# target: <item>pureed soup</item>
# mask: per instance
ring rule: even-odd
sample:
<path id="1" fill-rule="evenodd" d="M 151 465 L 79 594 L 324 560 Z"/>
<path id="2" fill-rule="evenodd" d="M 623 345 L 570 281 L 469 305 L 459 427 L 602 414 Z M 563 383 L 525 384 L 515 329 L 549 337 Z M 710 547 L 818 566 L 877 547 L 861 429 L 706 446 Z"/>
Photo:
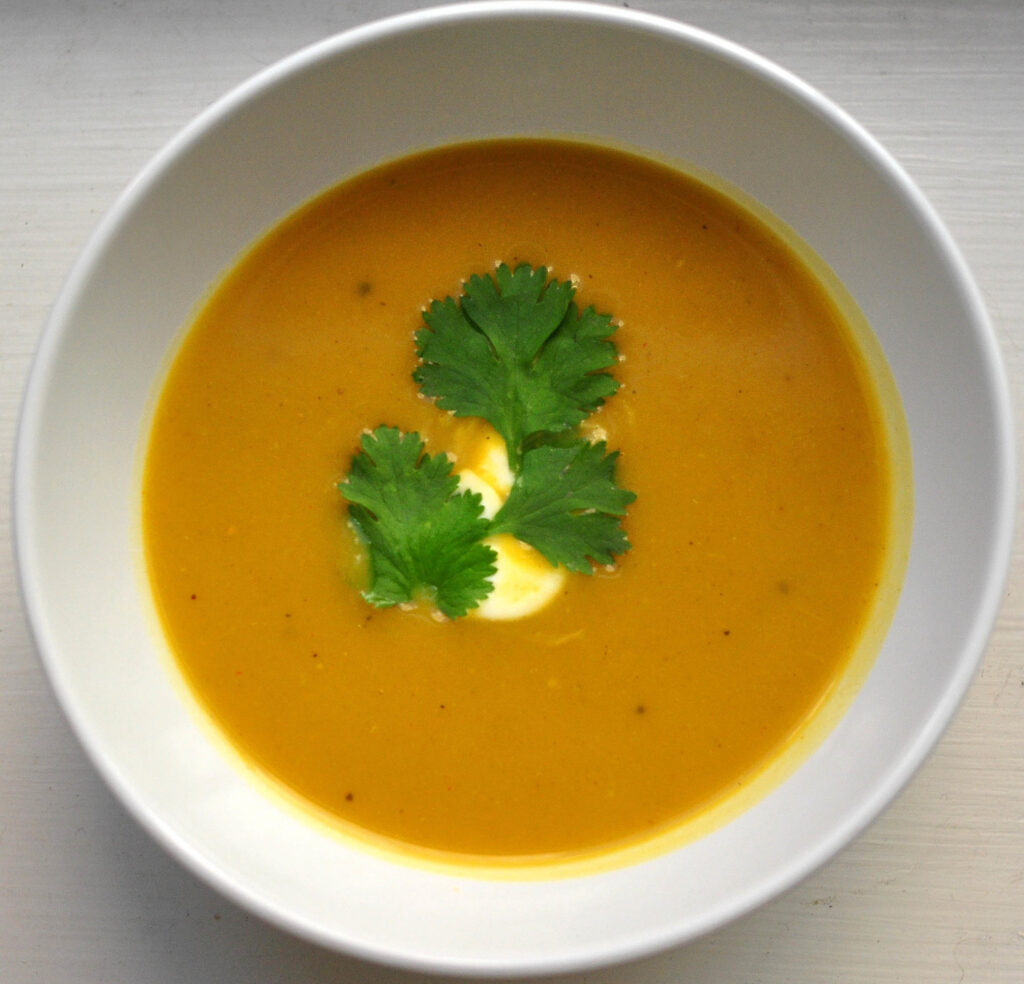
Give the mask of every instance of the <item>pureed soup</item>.
<path id="1" fill-rule="evenodd" d="M 143 526 L 148 572 L 167 639 L 200 703 L 249 763 L 341 826 L 416 853 L 494 861 L 583 857 L 680 829 L 751 784 L 781 759 L 846 684 L 890 610 L 901 572 L 898 410 L 880 400 L 879 375 L 833 297 L 789 244 L 734 200 L 684 174 L 618 151 L 564 142 L 520 140 L 456 146 L 396 161 L 330 190 L 271 231 L 245 255 L 204 305 L 177 353 L 155 410 L 143 480 Z M 446 412 L 414 379 L 431 305 L 495 278 L 497 263 L 568 286 L 579 311 L 610 315 L 603 333 L 618 353 L 587 372 L 611 374 L 620 386 L 577 428 L 533 443 L 600 442 L 604 484 L 625 493 L 605 522 L 622 540 L 587 573 L 554 569 L 539 551 L 521 546 L 532 605 L 445 617 L 422 591 L 405 604 L 373 604 L 373 580 L 385 564 L 365 535 L 374 509 L 353 524 L 352 480 L 362 441 L 382 425 L 422 438 L 429 456 L 447 454 L 455 469 L 500 470 L 509 450 L 487 422 Z M 584 498 L 564 506 L 563 521 L 604 514 Z M 573 365 L 569 349 L 551 363 Z M 558 484 L 548 473 L 537 494 Z"/>

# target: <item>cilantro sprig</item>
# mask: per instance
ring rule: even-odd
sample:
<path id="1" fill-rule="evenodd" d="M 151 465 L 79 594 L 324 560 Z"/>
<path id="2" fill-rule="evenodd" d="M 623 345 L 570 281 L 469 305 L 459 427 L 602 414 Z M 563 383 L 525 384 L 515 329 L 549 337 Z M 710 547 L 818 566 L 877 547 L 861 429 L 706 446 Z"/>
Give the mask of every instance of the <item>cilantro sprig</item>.
<path id="1" fill-rule="evenodd" d="M 538 550 L 554 566 L 561 564 L 571 571 L 590 574 L 593 569 L 592 563 L 613 564 L 615 555 L 628 551 L 630 545 L 619 520 L 636 495 L 615 485 L 615 465 L 618 453 L 606 453 L 605 444 L 577 440 L 562 446 L 541 446 L 524 453 L 519 473 L 507 499 L 490 524 L 490 535 L 508 533 Z"/>
<path id="2" fill-rule="evenodd" d="M 490 593 L 497 555 L 485 538 L 507 533 L 537 549 L 552 565 L 587 574 L 631 549 L 621 522 L 635 494 L 615 484 L 617 454 L 580 436 L 578 426 L 619 389 L 619 384 L 608 371 L 619 359 L 611 337 L 616 328 L 610 316 L 575 306 L 573 283 L 549 280 L 545 267 L 500 265 L 492 276 L 471 276 L 459 298 L 431 302 L 415 339 L 420 362 L 413 375 L 424 395 L 433 398 L 439 409 L 488 421 L 504 440 L 514 481 L 507 499 L 492 520 L 485 519 L 480 495 L 461 489 L 447 454 L 428 455 L 420 437 L 384 425 L 365 435 L 340 490 L 348 501 L 351 523 L 369 553 L 370 583 L 363 597 L 380 608 L 426 598 L 448 617 L 464 616 Z"/>
<path id="3" fill-rule="evenodd" d="M 362 437 L 361 452 L 354 457 L 349 475 L 339 488 L 349 502 L 350 520 L 371 554 L 371 582 L 363 597 L 380 608 L 424 597 L 449 617 L 460 617 L 486 597 L 490 590 L 488 578 L 495 573 L 495 552 L 481 541 L 489 534 L 480 494 L 458 490 L 458 479 L 446 454 L 426 455 L 419 434 L 403 434 L 396 428 L 382 426 Z"/>
<path id="4" fill-rule="evenodd" d="M 512 470 L 518 470 L 525 443 L 539 433 L 562 433 L 577 426 L 618 390 L 619 383 L 606 370 L 617 363 L 616 349 L 609 339 L 616 329 L 610 317 L 588 308 L 581 313 L 572 301 L 575 290 L 570 282 L 548 281 L 546 269 L 521 265 L 513 270 L 502 263 L 493 276 L 472 275 L 459 302 L 451 298 L 433 302 L 424 314 L 425 327 L 416 333 L 417 353 L 422 361 L 413 376 L 426 396 L 435 398 L 438 407 L 461 417 L 479 417 L 489 422 L 504 440 Z"/>

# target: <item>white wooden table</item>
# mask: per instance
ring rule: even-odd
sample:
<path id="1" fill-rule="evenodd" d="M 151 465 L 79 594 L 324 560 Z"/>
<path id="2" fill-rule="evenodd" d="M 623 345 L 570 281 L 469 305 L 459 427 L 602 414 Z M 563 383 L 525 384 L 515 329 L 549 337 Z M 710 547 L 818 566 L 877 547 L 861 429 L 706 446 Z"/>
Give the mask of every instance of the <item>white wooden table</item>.
<path id="1" fill-rule="evenodd" d="M 694 944 L 643 962 L 573 978 L 593 984 L 664 982 L 707 984 L 943 982 L 1024 983 L 1024 571 L 1018 542 L 1014 569 L 987 657 L 953 726 L 905 793 L 858 841 L 809 879 L 760 911 Z M 90 230 L 136 171 L 191 117 L 233 85 L 298 47 L 360 22 L 421 5 L 408 0 L 0 0 L 0 472 L 8 479 L 20 394 L 47 309 Z M 213 893 L 164 854 L 129 818 L 88 764 L 54 702 L 22 620 L 9 546 L 9 496 L 0 497 L 0 983 L 11 984 L 252 984 L 256 982 L 408 982 L 418 978 L 334 955 L 269 927 Z M 864 123 L 908 169 L 943 216 L 973 269 L 999 334 L 1015 388 L 1024 382 L 1024 0 L 770 0 L 649 0 L 641 6 L 733 38 L 805 77 Z"/>

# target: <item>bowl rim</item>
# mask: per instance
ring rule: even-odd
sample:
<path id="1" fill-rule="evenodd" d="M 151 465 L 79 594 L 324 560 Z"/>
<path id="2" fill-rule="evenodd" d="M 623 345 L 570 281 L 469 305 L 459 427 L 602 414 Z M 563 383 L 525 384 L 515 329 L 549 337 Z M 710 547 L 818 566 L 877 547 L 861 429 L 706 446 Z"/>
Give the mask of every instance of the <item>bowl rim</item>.
<path id="1" fill-rule="evenodd" d="M 577 971 L 643 957 L 724 926 L 798 883 L 834 856 L 883 812 L 925 761 L 958 709 L 979 667 L 998 613 L 1012 555 L 1017 484 L 1012 403 L 999 343 L 967 264 L 937 213 L 897 161 L 848 114 L 799 77 L 741 45 L 691 25 L 651 13 L 578 0 L 473 0 L 414 10 L 354 26 L 297 50 L 232 88 L 195 117 L 158 151 L 120 194 L 86 242 L 60 290 L 40 337 L 23 395 L 13 461 L 12 532 L 19 588 L 31 635 L 57 700 L 93 765 L 140 824 L 189 870 L 250 911 L 307 939 L 375 961 L 414 970 L 492 976 Z M 33 545 L 34 508 L 29 496 L 39 425 L 55 353 L 67 329 L 69 312 L 93 272 L 96 259 L 137 202 L 179 156 L 218 122 L 304 68 L 395 36 L 464 21 L 538 17 L 577 20 L 642 30 L 716 54 L 768 85 L 784 90 L 838 131 L 871 161 L 877 171 L 896 186 L 943 254 L 971 313 L 971 327 L 982 349 L 986 376 L 998 424 L 1001 474 L 997 476 L 995 529 L 981 605 L 976 609 L 968 644 L 961 651 L 954 678 L 905 753 L 874 787 L 874 795 L 829 836 L 773 874 L 762 878 L 725 911 L 709 913 L 702 925 L 678 927 L 676 932 L 593 944 L 582 953 L 567 945 L 558 957 L 525 955 L 496 965 L 382 950 L 325 933 L 266 904 L 204 858 L 139 800 L 115 767 L 96 751 L 88 715 L 66 680 L 49 640 Z"/>

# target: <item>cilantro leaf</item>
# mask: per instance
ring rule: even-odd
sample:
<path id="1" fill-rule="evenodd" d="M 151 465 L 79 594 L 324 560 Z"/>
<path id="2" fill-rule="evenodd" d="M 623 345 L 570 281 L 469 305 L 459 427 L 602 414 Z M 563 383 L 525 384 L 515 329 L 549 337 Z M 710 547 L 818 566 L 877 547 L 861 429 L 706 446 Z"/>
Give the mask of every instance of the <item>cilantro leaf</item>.
<path id="1" fill-rule="evenodd" d="M 484 540 L 502 532 L 534 547 L 553 565 L 588 574 L 631 548 L 620 521 L 636 495 L 615 484 L 616 452 L 608 453 L 604 442 L 592 444 L 580 438 L 577 427 L 619 388 L 608 370 L 617 362 L 612 318 L 589 308 L 581 312 L 574 302 L 575 288 L 571 283 L 548 279 L 546 268 L 499 265 L 493 275 L 470 277 L 460 297 L 431 302 L 415 340 L 420 363 L 414 374 L 422 393 L 456 416 L 487 420 L 504 440 L 513 481 L 508 497 L 492 520 L 484 519 L 481 495 L 461 490 L 447 455 L 427 456 L 421 437 L 384 426 L 367 435 L 340 490 L 348 498 L 351 524 L 369 550 L 371 582 L 363 597 L 380 608 L 427 597 L 449 618 L 464 615 L 491 593 L 498 555 Z"/>
<path id="2" fill-rule="evenodd" d="M 424 596 L 429 597 L 441 612 L 450 617 L 463 616 L 491 592 L 496 555 L 492 549 L 481 542 L 489 530 L 479 494 L 458 490 L 458 477 L 452 474 L 452 463 L 446 454 L 425 455 L 424 443 L 417 433 L 403 434 L 396 428 L 382 426 L 362 437 L 361 451 L 354 456 L 348 478 L 338 486 L 349 502 L 349 515 L 356 532 L 369 549 L 371 580 L 363 597 L 377 607 L 388 607 Z"/>
<path id="3" fill-rule="evenodd" d="M 516 471 L 527 440 L 540 433 L 560 434 L 573 429 L 618 390 L 618 383 L 606 370 L 617 362 L 616 348 L 609 339 L 616 329 L 610 317 L 589 308 L 581 313 L 572 300 L 575 290 L 570 282 L 548 281 L 546 267 L 532 268 L 525 264 L 512 269 L 501 263 L 493 276 L 472 276 L 458 302 L 451 298 L 433 302 L 423 316 L 426 327 L 416 333 L 417 352 L 422 362 L 413 375 L 425 395 L 436 399 L 438 407 L 462 417 L 481 417 L 493 425 L 506 444 L 510 466 Z"/>
<path id="4" fill-rule="evenodd" d="M 538 550 L 553 565 L 563 564 L 571 571 L 593 573 L 593 563 L 610 564 L 616 555 L 627 551 L 631 547 L 619 520 L 636 494 L 618 487 L 615 482 L 615 468 L 618 452 L 607 453 L 604 442 L 592 443 L 582 439 L 558 444 L 543 444 L 523 454 L 522 466 L 506 501 L 491 522 L 491 534 L 508 533 Z"/>

